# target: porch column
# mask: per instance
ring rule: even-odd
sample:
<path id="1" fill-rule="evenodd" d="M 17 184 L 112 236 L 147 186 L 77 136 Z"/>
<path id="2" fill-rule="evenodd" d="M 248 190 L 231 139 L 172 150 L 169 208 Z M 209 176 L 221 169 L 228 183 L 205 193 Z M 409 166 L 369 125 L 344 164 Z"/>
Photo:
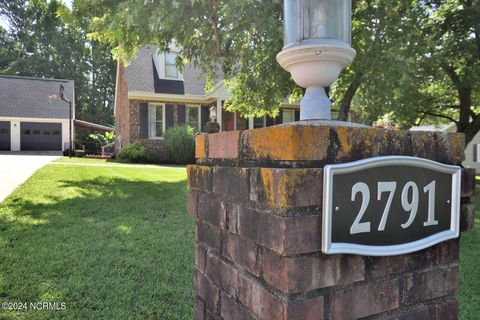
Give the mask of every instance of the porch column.
<path id="1" fill-rule="evenodd" d="M 220 127 L 220 132 L 223 131 L 222 118 L 222 100 L 218 99 L 217 102 L 217 107 L 216 105 L 217 111 L 216 109 L 217 115 L 217 122 L 219 123 Z"/>

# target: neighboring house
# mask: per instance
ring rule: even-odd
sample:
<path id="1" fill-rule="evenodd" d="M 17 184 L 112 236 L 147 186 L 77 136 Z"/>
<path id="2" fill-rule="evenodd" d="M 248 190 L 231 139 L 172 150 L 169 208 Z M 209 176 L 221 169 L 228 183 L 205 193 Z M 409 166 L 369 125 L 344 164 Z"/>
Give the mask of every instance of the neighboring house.
<path id="1" fill-rule="evenodd" d="M 65 87 L 65 98 L 75 102 L 74 81 L 70 80 L 49 79 L 0 75 L 0 150 L 25 151 L 62 151 L 69 148 L 69 122 L 70 112 L 68 103 L 51 98 L 59 93 L 60 83 Z"/>
<path id="2" fill-rule="evenodd" d="M 477 174 L 480 173 L 480 132 L 478 132 L 466 147 L 465 150 L 465 159 L 462 165 L 467 168 L 476 168 Z M 446 132 L 456 132 L 457 128 L 455 123 L 451 123 L 440 130 Z"/>
<path id="3" fill-rule="evenodd" d="M 465 147 L 465 159 L 461 164 L 466 168 L 475 168 L 479 174 L 480 170 L 480 131 L 474 137 L 469 144 Z M 457 132 L 457 128 L 455 122 L 448 125 L 444 125 L 440 127 L 434 125 L 430 125 L 415 127 L 409 130 L 416 131 L 434 131 L 449 132 L 453 133 Z"/>
<path id="4" fill-rule="evenodd" d="M 117 71 L 115 106 L 116 132 L 116 151 L 127 145 L 138 141 L 147 148 L 153 150 L 161 162 L 169 160 L 164 146 L 163 137 L 165 130 L 178 124 L 188 124 L 202 131 L 205 125 L 209 120 L 209 109 L 214 105 L 217 109 L 217 121 L 220 125 L 222 131 L 243 130 L 263 127 L 281 123 L 291 122 L 299 119 L 299 105 L 293 104 L 285 104 L 281 109 L 278 118 L 265 117 L 245 119 L 238 113 L 226 111 L 223 107 L 225 100 L 229 100 L 231 96 L 227 89 L 221 76 L 217 77 L 217 84 L 211 92 L 205 92 L 205 73 L 191 65 L 186 65 L 182 73 L 177 69 L 175 62 L 177 49 L 172 47 L 169 53 L 160 53 L 154 45 L 140 50 L 135 60 L 127 67 L 119 64 Z"/>

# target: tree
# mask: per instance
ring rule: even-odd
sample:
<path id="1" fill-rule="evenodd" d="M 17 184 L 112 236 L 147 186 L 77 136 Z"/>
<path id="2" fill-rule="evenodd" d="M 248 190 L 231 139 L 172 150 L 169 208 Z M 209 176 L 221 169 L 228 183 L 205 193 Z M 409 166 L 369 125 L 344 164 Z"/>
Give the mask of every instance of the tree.
<path id="1" fill-rule="evenodd" d="M 480 118 L 475 117 L 475 110 L 478 106 L 478 39 L 479 27 L 478 0 L 397 0 L 393 1 L 359 0 L 354 2 L 353 29 L 353 45 L 358 54 L 352 65 L 343 72 L 339 80 L 331 89 L 331 95 L 339 111 L 339 119 L 345 120 L 352 106 L 360 113 L 364 122 L 368 123 L 387 114 L 403 129 L 421 123 L 455 120 L 458 124 L 458 132 L 466 132 L 468 142 L 480 128 Z M 278 66 L 274 57 L 282 48 L 282 28 L 281 1 L 232 0 L 186 1 L 159 0 L 155 1 L 122 0 L 94 20 L 95 38 L 108 43 L 113 47 L 116 58 L 128 62 L 140 47 L 157 43 L 161 50 L 168 50 L 168 44 L 174 40 L 181 46 L 179 65 L 190 61 L 204 68 L 212 77 L 220 63 L 234 94 L 229 106 L 247 116 L 274 113 L 287 94 L 301 95 L 302 90 L 293 83 L 289 75 Z"/>
<path id="2" fill-rule="evenodd" d="M 67 79 L 75 80 L 76 98 L 76 118 L 107 124 L 113 124 L 113 110 L 115 75 L 116 70 L 109 46 L 87 39 L 91 21 L 86 18 L 77 18 L 83 15 L 77 12 L 73 13 L 63 4 L 58 0 L 33 0 L 29 1 L 21 0 L 0 3 L 0 15 L 6 18 L 10 26 L 8 31 L 0 32 L 0 43 L 5 43 L 0 50 L 1 74 Z"/>

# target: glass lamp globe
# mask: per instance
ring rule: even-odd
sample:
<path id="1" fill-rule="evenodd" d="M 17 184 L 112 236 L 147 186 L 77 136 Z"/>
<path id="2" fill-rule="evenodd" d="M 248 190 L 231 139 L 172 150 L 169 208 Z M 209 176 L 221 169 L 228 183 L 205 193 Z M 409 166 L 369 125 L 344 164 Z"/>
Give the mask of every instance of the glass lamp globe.
<path id="1" fill-rule="evenodd" d="M 356 54 L 355 50 L 351 46 L 351 0 L 284 0 L 284 11 L 285 45 L 282 50 L 277 56 L 277 60 L 284 69 L 291 73 L 294 80 L 299 86 L 307 89 L 301 103 L 300 120 L 321 119 L 331 119 L 331 103 L 326 94 L 324 89 L 336 81 L 341 71 L 351 63 Z"/>

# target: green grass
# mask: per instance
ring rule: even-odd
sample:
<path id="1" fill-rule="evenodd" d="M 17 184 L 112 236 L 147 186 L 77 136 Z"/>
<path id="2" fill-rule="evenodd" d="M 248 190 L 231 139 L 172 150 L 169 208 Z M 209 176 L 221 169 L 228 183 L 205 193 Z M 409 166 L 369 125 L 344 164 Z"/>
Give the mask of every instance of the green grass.
<path id="1" fill-rule="evenodd" d="M 194 252 L 194 220 L 186 212 L 186 174 L 184 170 L 174 169 L 157 170 L 132 168 L 67 166 L 50 165 L 40 170 L 0 206 L 0 302 L 66 302 L 66 310 L 54 311 L 0 311 L 0 319 L 192 319 Z"/>
<path id="2" fill-rule="evenodd" d="M 130 163 L 125 161 L 114 159 L 103 159 L 87 158 L 83 158 L 71 157 L 73 158 L 65 157 L 61 157 L 53 161 L 57 163 L 76 164 L 95 164 L 118 165 L 136 165 L 136 166 L 140 165 L 149 166 L 159 166 L 166 167 L 164 166 L 175 168 L 185 168 L 185 166 L 173 165 L 164 165 L 150 164 Z"/>
<path id="3" fill-rule="evenodd" d="M 461 246 L 460 251 L 460 289 L 458 295 L 460 306 L 460 319 L 480 319 L 480 203 L 476 202 L 476 215 L 475 228 L 474 230 L 462 233 L 460 242 Z M 479 178 L 477 176 L 477 198 L 480 198 Z"/>
<path id="4" fill-rule="evenodd" d="M 194 221 L 186 212 L 186 173 L 178 168 L 153 170 L 144 168 L 66 166 L 50 165 L 40 170 L 0 206 L 0 302 L 66 302 L 66 310 L 54 311 L 0 311 L 0 319 L 192 319 L 194 252 Z M 461 319 L 477 319 L 480 312 L 480 233 L 478 229 L 461 235 L 461 284 L 459 294 Z M 84 163 L 105 163 L 105 160 L 79 159 Z M 480 227 L 480 206 L 478 206 L 476 225 Z"/>

